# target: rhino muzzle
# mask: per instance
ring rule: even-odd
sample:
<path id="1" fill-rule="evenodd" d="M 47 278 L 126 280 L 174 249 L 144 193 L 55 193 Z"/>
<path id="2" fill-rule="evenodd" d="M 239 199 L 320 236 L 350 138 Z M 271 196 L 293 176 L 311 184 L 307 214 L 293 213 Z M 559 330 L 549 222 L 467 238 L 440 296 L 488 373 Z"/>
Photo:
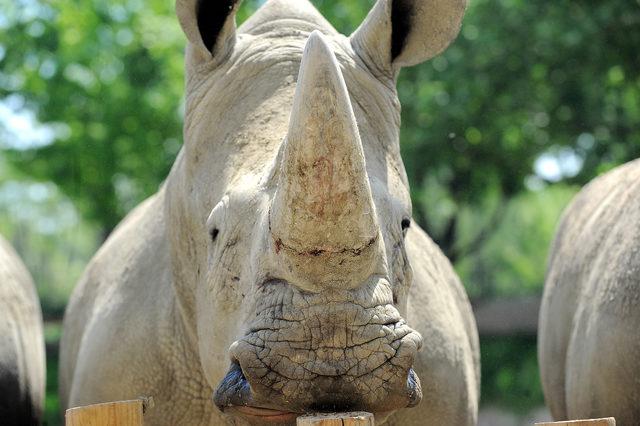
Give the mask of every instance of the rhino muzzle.
<path id="1" fill-rule="evenodd" d="M 214 402 L 223 411 L 240 407 L 258 407 L 283 412 L 303 413 L 316 411 L 361 410 L 379 413 L 417 405 L 422 397 L 420 382 L 412 368 L 414 358 L 422 343 L 421 336 L 407 325 L 393 305 L 384 302 L 389 283 L 381 279 L 372 280 L 360 289 L 312 294 L 301 290 L 284 282 L 270 282 L 264 285 L 258 312 L 247 333 L 230 346 L 231 367 L 215 391 Z"/>

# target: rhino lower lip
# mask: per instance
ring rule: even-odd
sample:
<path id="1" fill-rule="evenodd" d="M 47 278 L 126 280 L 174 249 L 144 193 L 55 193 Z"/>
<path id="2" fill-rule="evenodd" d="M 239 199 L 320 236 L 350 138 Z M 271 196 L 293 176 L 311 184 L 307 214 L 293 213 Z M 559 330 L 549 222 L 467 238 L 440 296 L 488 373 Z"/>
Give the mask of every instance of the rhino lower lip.
<path id="1" fill-rule="evenodd" d="M 231 407 L 227 407 L 225 411 L 227 412 L 231 411 L 245 417 L 249 417 L 268 422 L 279 422 L 277 423 L 294 421 L 299 414 L 291 412 L 250 406 L 233 406 Z"/>

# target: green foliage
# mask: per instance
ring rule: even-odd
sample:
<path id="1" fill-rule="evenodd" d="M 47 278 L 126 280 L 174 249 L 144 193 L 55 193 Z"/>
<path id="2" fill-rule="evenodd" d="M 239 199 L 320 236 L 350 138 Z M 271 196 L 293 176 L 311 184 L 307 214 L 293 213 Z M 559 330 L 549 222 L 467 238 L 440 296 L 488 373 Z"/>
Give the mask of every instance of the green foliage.
<path id="1" fill-rule="evenodd" d="M 31 273 L 36 284 L 45 317 L 61 317 L 72 289 L 89 260 L 97 248 L 99 237 L 96 229 L 79 218 L 77 212 L 67 198 L 59 192 L 54 184 L 9 180 L 4 182 L 0 181 L 0 233 L 11 242 Z"/>
<path id="2" fill-rule="evenodd" d="M 63 424 L 60 411 L 58 392 L 58 372 L 59 358 L 57 349 L 62 330 L 62 324 L 58 322 L 45 323 L 44 331 L 45 337 L 45 341 L 47 348 L 47 358 L 46 362 L 47 368 L 47 375 L 45 405 L 44 422 L 45 426 L 57 426 Z"/>
<path id="3" fill-rule="evenodd" d="M 64 425 L 60 408 L 57 385 L 58 387 L 58 369 L 59 359 L 57 353 L 47 357 L 47 379 L 45 403 L 45 409 L 43 423 L 46 426 L 59 426 Z"/>
<path id="4" fill-rule="evenodd" d="M 455 206 L 446 207 L 451 213 L 464 206 L 480 208 L 497 193 L 508 199 L 532 185 L 541 185 L 534 166 L 541 153 L 558 156 L 568 152 L 582 166 L 567 170 L 551 180 L 566 179 L 571 183 L 583 184 L 599 173 L 640 155 L 640 57 L 636 51 L 640 41 L 640 9 L 637 3 L 618 0 L 603 2 L 569 1 L 473 0 L 470 5 L 460 36 L 445 53 L 426 64 L 403 71 L 399 84 L 399 91 L 403 106 L 402 146 L 407 169 L 417 203 L 414 213 L 448 254 L 457 259 L 460 253 L 455 249 L 457 226 L 453 213 L 441 224 L 435 223 L 442 197 L 453 201 Z M 436 181 L 445 191 L 443 196 L 432 198 L 430 181 Z"/>
<path id="5" fill-rule="evenodd" d="M 2 75 L 9 76 L 0 87 L 0 98 L 18 92 L 24 107 L 35 110 L 41 122 L 55 124 L 55 143 L 33 149 L 20 149 L 12 152 L 11 158 L 26 173 L 36 179 L 54 181 L 74 202 L 84 216 L 98 224 L 107 232 L 115 226 L 125 213 L 142 199 L 155 191 L 168 170 L 180 146 L 181 120 L 179 105 L 182 94 L 182 71 L 181 48 L 183 37 L 174 17 L 171 1 L 96 1 L 80 2 L 59 0 L 49 3 L 32 1 L 3 3 L 1 13 L 9 20 L 5 40 L 9 40 L 2 63 Z"/>
<path id="6" fill-rule="evenodd" d="M 483 244 L 477 249 L 456 261 L 456 269 L 465 285 L 471 298 L 489 298 L 539 294 L 544 278 L 548 250 L 561 212 L 579 189 L 558 184 L 543 190 L 524 192 L 511 199 L 505 206 L 498 205 L 492 213 L 491 206 L 476 210 L 466 207 L 458 212 L 458 228 L 463 238 L 477 233 L 478 224 L 486 223 L 485 216 L 499 217 L 497 223 L 491 227 L 491 233 L 483 238 Z M 462 240 L 460 246 L 467 246 L 466 241 Z"/>
<path id="7" fill-rule="evenodd" d="M 536 342 L 535 337 L 520 336 L 522 337 L 487 337 L 481 339 L 482 379 L 481 404 L 495 404 L 509 407 L 524 412 L 534 407 L 544 405 L 544 400 L 538 370 Z"/>

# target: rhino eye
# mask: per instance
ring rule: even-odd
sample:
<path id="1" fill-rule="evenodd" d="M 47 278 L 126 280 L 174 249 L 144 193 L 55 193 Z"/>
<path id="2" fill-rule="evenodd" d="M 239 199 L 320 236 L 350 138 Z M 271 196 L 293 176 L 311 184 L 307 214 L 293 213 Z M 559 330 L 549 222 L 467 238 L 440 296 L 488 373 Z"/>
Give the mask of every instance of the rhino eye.
<path id="1" fill-rule="evenodd" d="M 411 224 L 411 220 L 407 218 L 406 218 L 401 221 L 401 226 L 403 233 L 407 234 L 406 233 L 407 229 L 409 228 Z"/>
<path id="2" fill-rule="evenodd" d="M 211 242 L 215 242 L 216 239 L 219 233 L 219 230 L 216 228 L 215 228 L 210 231 Z"/>

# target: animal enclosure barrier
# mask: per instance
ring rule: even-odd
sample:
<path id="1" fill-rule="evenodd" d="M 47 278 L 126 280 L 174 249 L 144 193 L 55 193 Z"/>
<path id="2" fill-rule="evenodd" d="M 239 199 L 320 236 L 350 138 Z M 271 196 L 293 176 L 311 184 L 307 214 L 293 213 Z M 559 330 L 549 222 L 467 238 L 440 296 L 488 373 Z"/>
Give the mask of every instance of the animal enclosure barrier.
<path id="1" fill-rule="evenodd" d="M 616 426 L 616 423 L 614 417 L 609 417 L 607 418 L 591 419 L 581 420 L 577 420 L 554 422 L 548 422 L 536 423 L 535 426 Z"/>
<path id="2" fill-rule="evenodd" d="M 141 399 L 133 400 L 104 403 L 67 409 L 65 413 L 65 426 L 143 426 L 144 401 Z"/>
<path id="3" fill-rule="evenodd" d="M 348 413 L 329 413 L 305 415 L 298 417 L 297 422 L 297 426 L 374 426 L 374 418 L 372 414 L 367 412 L 352 412 Z"/>
<path id="4" fill-rule="evenodd" d="M 142 426 L 145 409 L 152 406 L 152 400 L 139 399 L 134 400 L 103 403 L 67 409 L 65 415 L 65 426 Z M 297 426 L 374 426 L 374 416 L 367 412 L 350 412 L 346 413 L 327 413 L 303 415 L 297 418 Z"/>
<path id="5" fill-rule="evenodd" d="M 111 402 L 67 409 L 64 417 L 66 426 L 142 426 L 145 409 L 153 407 L 152 398 L 125 401 Z M 374 416 L 367 412 L 349 412 L 345 413 L 320 413 L 304 415 L 297 418 L 297 426 L 374 426 Z M 616 426 L 615 418 L 608 418 L 535 423 L 535 426 Z"/>

